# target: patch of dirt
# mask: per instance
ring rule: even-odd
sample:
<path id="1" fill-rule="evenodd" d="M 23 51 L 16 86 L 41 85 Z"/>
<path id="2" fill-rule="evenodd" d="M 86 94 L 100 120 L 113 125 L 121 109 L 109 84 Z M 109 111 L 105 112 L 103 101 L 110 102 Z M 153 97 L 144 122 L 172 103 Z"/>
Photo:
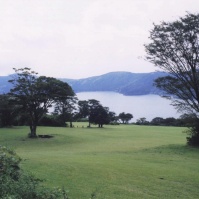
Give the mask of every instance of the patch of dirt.
<path id="1" fill-rule="evenodd" d="M 55 136 L 49 135 L 38 135 L 39 138 L 53 138 Z"/>

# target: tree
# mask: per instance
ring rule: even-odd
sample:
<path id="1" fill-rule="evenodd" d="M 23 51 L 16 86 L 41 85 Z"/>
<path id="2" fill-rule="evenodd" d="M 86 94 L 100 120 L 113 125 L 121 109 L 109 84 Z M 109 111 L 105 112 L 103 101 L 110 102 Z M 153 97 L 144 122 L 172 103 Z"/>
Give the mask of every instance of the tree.
<path id="1" fill-rule="evenodd" d="M 91 113 L 94 113 L 94 111 L 99 105 L 100 107 L 100 103 L 99 101 L 94 99 L 89 99 L 91 100 L 86 100 L 80 101 L 78 102 L 79 108 L 79 117 L 86 118 L 88 117 L 89 124 L 88 127 L 90 127 L 92 122 Z"/>
<path id="2" fill-rule="evenodd" d="M 13 68 L 16 74 L 9 82 L 13 84 L 13 88 L 10 90 L 10 94 L 14 102 L 20 106 L 20 112 L 26 112 L 28 121 L 30 129 L 29 137 L 33 138 L 38 136 L 36 134 L 36 129 L 39 121 L 42 117 L 42 116 L 48 112 L 48 108 L 52 107 L 52 104 L 60 100 L 69 96 L 74 96 L 74 93 L 72 89 L 68 84 L 54 78 L 43 76 L 36 77 L 38 73 L 33 71 L 29 68 L 23 68 L 19 69 Z"/>
<path id="3" fill-rule="evenodd" d="M 92 108 L 90 113 L 89 118 L 90 123 L 98 124 L 98 127 L 101 128 L 102 128 L 104 124 L 108 124 L 110 122 L 109 113 L 109 109 L 107 107 L 103 107 L 103 106 L 99 104 L 99 105 Z"/>
<path id="4" fill-rule="evenodd" d="M 172 117 L 168 117 L 170 118 L 165 118 L 164 120 L 164 124 L 167 126 L 177 126 L 178 124 L 176 119 Z"/>
<path id="5" fill-rule="evenodd" d="M 148 125 L 150 123 L 145 119 L 147 118 L 143 117 L 138 119 L 137 120 L 136 124 L 141 125 Z"/>
<path id="6" fill-rule="evenodd" d="M 188 114 L 184 113 L 186 114 L 181 115 L 179 119 L 180 119 L 184 126 L 191 127 L 193 123 L 196 123 L 194 122 L 198 119 L 197 118 L 195 114 Z"/>
<path id="7" fill-rule="evenodd" d="M 77 115 L 79 116 L 77 117 L 82 119 L 83 117 L 84 119 L 87 118 L 88 118 L 89 114 L 89 105 L 87 100 L 79 100 L 78 103 L 78 107 L 79 111 Z"/>
<path id="8" fill-rule="evenodd" d="M 12 125 L 13 117 L 14 109 L 13 105 L 10 104 L 10 100 L 8 99 L 10 99 L 8 95 L 2 94 L 4 95 L 0 95 L 0 127 L 3 127 Z"/>
<path id="9" fill-rule="evenodd" d="M 123 124 L 127 124 L 133 117 L 133 115 L 129 113 L 128 113 L 123 112 L 119 114 L 119 118 L 122 122 Z"/>
<path id="10" fill-rule="evenodd" d="M 57 114 L 61 114 L 59 115 L 61 118 L 62 124 L 65 125 L 65 122 L 68 120 L 70 122 L 70 126 L 72 129 L 73 125 L 72 124 L 74 116 L 75 116 L 75 113 L 77 101 L 78 100 L 77 97 L 73 96 L 66 96 L 64 99 L 64 97 L 58 100 L 55 105 L 55 110 L 53 111 Z"/>
<path id="11" fill-rule="evenodd" d="M 163 125 L 164 123 L 164 119 L 161 117 L 156 117 L 152 119 L 151 122 L 152 125 Z"/>
<path id="12" fill-rule="evenodd" d="M 114 124 L 118 124 L 117 123 L 119 119 L 118 115 L 117 117 L 116 114 L 117 113 L 110 111 L 109 110 L 109 115 L 110 123 Z"/>
<path id="13" fill-rule="evenodd" d="M 199 118 L 199 14 L 193 14 L 187 13 L 185 16 L 173 22 L 163 22 L 159 25 L 154 25 L 153 29 L 150 33 L 150 37 L 151 42 L 149 44 L 145 45 L 147 54 L 147 59 L 156 66 L 169 74 L 157 79 L 154 84 L 163 91 L 163 95 L 168 98 L 172 100 L 172 105 L 174 105 L 178 111 L 184 112 L 190 114 L 196 114 Z M 197 133 L 199 137 L 199 130 Z"/>
<path id="14" fill-rule="evenodd" d="M 78 102 L 79 108 L 79 117 L 86 118 L 87 116 L 89 123 L 88 127 L 92 126 L 91 125 L 91 123 L 100 125 L 99 126 L 99 127 L 103 127 L 104 124 L 108 124 L 113 116 L 113 112 L 109 112 L 109 110 L 107 107 L 103 107 L 98 100 L 92 99 L 88 100 L 86 100 L 80 101 Z"/>

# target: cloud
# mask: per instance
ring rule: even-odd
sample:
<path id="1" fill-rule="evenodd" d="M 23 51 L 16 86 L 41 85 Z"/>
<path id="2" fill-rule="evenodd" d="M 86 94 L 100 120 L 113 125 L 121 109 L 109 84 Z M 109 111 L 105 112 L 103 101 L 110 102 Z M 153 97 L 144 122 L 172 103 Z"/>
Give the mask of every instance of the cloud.
<path id="1" fill-rule="evenodd" d="M 70 77 L 77 78 L 100 74 L 112 71 L 119 71 L 124 70 L 134 72 L 146 72 L 156 70 L 152 65 L 138 58 L 145 55 L 143 44 L 148 42 L 149 31 L 152 27 L 153 22 L 158 23 L 163 20 L 167 21 L 174 20 L 188 11 L 196 12 L 199 5 L 197 0 L 131 0 L 55 0 L 8 0 L 4 1 L 0 1 L 0 26 L 2 27 L 0 38 L 0 52 L 1 54 L 0 67 L 2 74 L 10 73 L 12 67 L 22 67 L 27 66 L 43 75 L 59 77 Z"/>

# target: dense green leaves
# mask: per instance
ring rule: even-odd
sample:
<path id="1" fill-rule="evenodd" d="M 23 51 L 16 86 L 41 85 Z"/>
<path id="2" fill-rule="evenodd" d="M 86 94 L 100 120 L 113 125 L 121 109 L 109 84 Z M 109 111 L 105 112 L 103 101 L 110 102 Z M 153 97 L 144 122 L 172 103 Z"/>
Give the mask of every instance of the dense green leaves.
<path id="1" fill-rule="evenodd" d="M 2 127 L 11 126 L 14 119 L 16 115 L 16 109 L 17 107 L 13 104 L 11 102 L 10 97 L 11 96 L 3 94 L 5 95 L 0 95 L 0 127 Z"/>
<path id="2" fill-rule="evenodd" d="M 98 105 L 100 106 L 95 107 L 92 109 L 91 110 L 89 118 L 91 123 L 98 124 L 99 127 L 103 127 L 104 124 L 108 124 L 110 121 L 109 115 L 108 112 L 109 111 L 108 108 L 102 106 L 102 105 Z"/>
<path id="3" fill-rule="evenodd" d="M 64 198 L 68 198 L 66 193 L 64 190 L 60 189 L 48 189 L 42 186 L 41 184 L 41 180 L 37 179 L 21 170 L 20 166 L 21 158 L 12 150 L 6 147 L 0 146 L 0 198 L 5 199 L 39 199 L 51 199 Z"/>
<path id="4" fill-rule="evenodd" d="M 103 127 L 104 124 L 108 124 L 109 123 L 115 119 L 115 113 L 113 112 L 109 112 L 109 110 L 107 107 L 103 107 L 98 100 L 92 99 L 91 99 L 87 101 L 86 100 L 80 101 L 78 102 L 79 108 L 79 117 L 86 118 L 84 117 L 88 117 L 89 123 L 89 128 L 91 123 L 96 124 L 98 124 L 99 127 Z"/>
<path id="5" fill-rule="evenodd" d="M 127 124 L 133 117 L 133 115 L 129 113 L 121 112 L 123 113 L 120 113 L 118 117 L 119 117 L 119 118 L 122 122 L 123 124 Z"/>
<path id="6" fill-rule="evenodd" d="M 176 68 L 181 72 L 189 72 L 191 68 L 193 71 L 195 67 L 198 63 L 198 56 L 199 48 L 198 50 L 199 20 L 199 15 L 187 14 L 185 17 L 173 22 L 163 22 L 159 25 L 154 25 L 154 29 L 150 33 L 150 37 L 151 43 L 145 46 L 148 54 L 147 59 L 157 66 L 168 72 L 175 73 L 176 75 Z"/>
<path id="7" fill-rule="evenodd" d="M 57 100 L 55 104 L 54 115 L 58 116 L 63 126 L 65 126 L 66 121 L 69 121 L 70 123 L 70 127 L 73 127 L 72 123 L 74 119 L 77 115 L 76 108 L 77 110 L 77 97 L 73 96 L 67 96 L 66 94 L 66 97 L 62 97 L 58 100 Z"/>

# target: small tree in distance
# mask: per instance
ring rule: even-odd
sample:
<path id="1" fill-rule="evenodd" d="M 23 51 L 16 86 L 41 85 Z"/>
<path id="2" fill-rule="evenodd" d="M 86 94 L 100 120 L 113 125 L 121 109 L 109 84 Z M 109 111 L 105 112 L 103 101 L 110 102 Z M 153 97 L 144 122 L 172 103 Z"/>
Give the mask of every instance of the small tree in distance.
<path id="1" fill-rule="evenodd" d="M 60 118 L 63 126 L 67 125 L 64 123 L 67 121 L 71 122 L 70 123 L 70 126 L 72 129 L 73 125 L 72 123 L 74 118 L 74 117 L 76 113 L 75 110 L 76 112 L 77 99 L 78 101 L 77 97 L 73 96 L 65 96 L 67 97 L 62 97 L 64 98 L 58 100 L 55 104 L 54 113 L 55 115 L 59 115 Z"/>
<path id="2" fill-rule="evenodd" d="M 129 113 L 121 112 L 123 113 L 120 113 L 118 117 L 122 122 L 123 124 L 127 124 L 133 117 L 133 115 Z"/>
<path id="3" fill-rule="evenodd" d="M 156 117 L 152 119 L 151 124 L 154 125 L 163 125 L 164 123 L 164 119 L 161 117 Z"/>
<path id="4" fill-rule="evenodd" d="M 185 17 L 180 18 L 180 19 L 173 22 L 163 22 L 158 25 L 154 25 L 154 27 L 150 33 L 150 43 L 146 45 L 145 44 L 147 55 L 146 59 L 165 72 L 170 73 L 167 76 L 159 78 L 155 81 L 155 85 L 163 91 L 163 95 L 172 100 L 172 104 L 175 106 L 178 111 L 184 112 L 190 114 L 195 114 L 199 124 L 199 55 L 199 14 L 192 14 L 188 13 Z M 190 133 L 190 138 L 188 138 L 188 143 L 192 144 L 192 139 L 198 140 L 197 144 L 194 141 L 194 145 L 198 145 L 199 145 L 199 130 L 198 125 L 193 124 Z"/>
<path id="5" fill-rule="evenodd" d="M 104 124 L 109 124 L 110 120 L 109 115 L 109 109 L 107 107 L 103 107 L 102 105 L 97 106 L 99 107 L 95 107 L 95 108 L 91 110 L 90 114 L 89 119 L 91 123 L 98 124 L 98 127 L 101 128 L 102 128 Z"/>
<path id="6" fill-rule="evenodd" d="M 141 125 L 148 125 L 150 123 L 145 119 L 147 118 L 144 117 L 137 119 L 136 124 Z"/>
<path id="7" fill-rule="evenodd" d="M 79 118 L 88 118 L 89 125 L 87 126 L 90 127 L 91 127 L 91 123 L 96 124 L 98 124 L 98 127 L 101 128 L 102 128 L 104 124 L 108 124 L 112 121 L 115 121 L 115 114 L 114 112 L 110 112 L 108 107 L 103 107 L 99 101 L 94 99 L 90 99 L 88 100 L 83 100 L 78 102 L 79 108 L 79 112 L 78 114 Z"/>

